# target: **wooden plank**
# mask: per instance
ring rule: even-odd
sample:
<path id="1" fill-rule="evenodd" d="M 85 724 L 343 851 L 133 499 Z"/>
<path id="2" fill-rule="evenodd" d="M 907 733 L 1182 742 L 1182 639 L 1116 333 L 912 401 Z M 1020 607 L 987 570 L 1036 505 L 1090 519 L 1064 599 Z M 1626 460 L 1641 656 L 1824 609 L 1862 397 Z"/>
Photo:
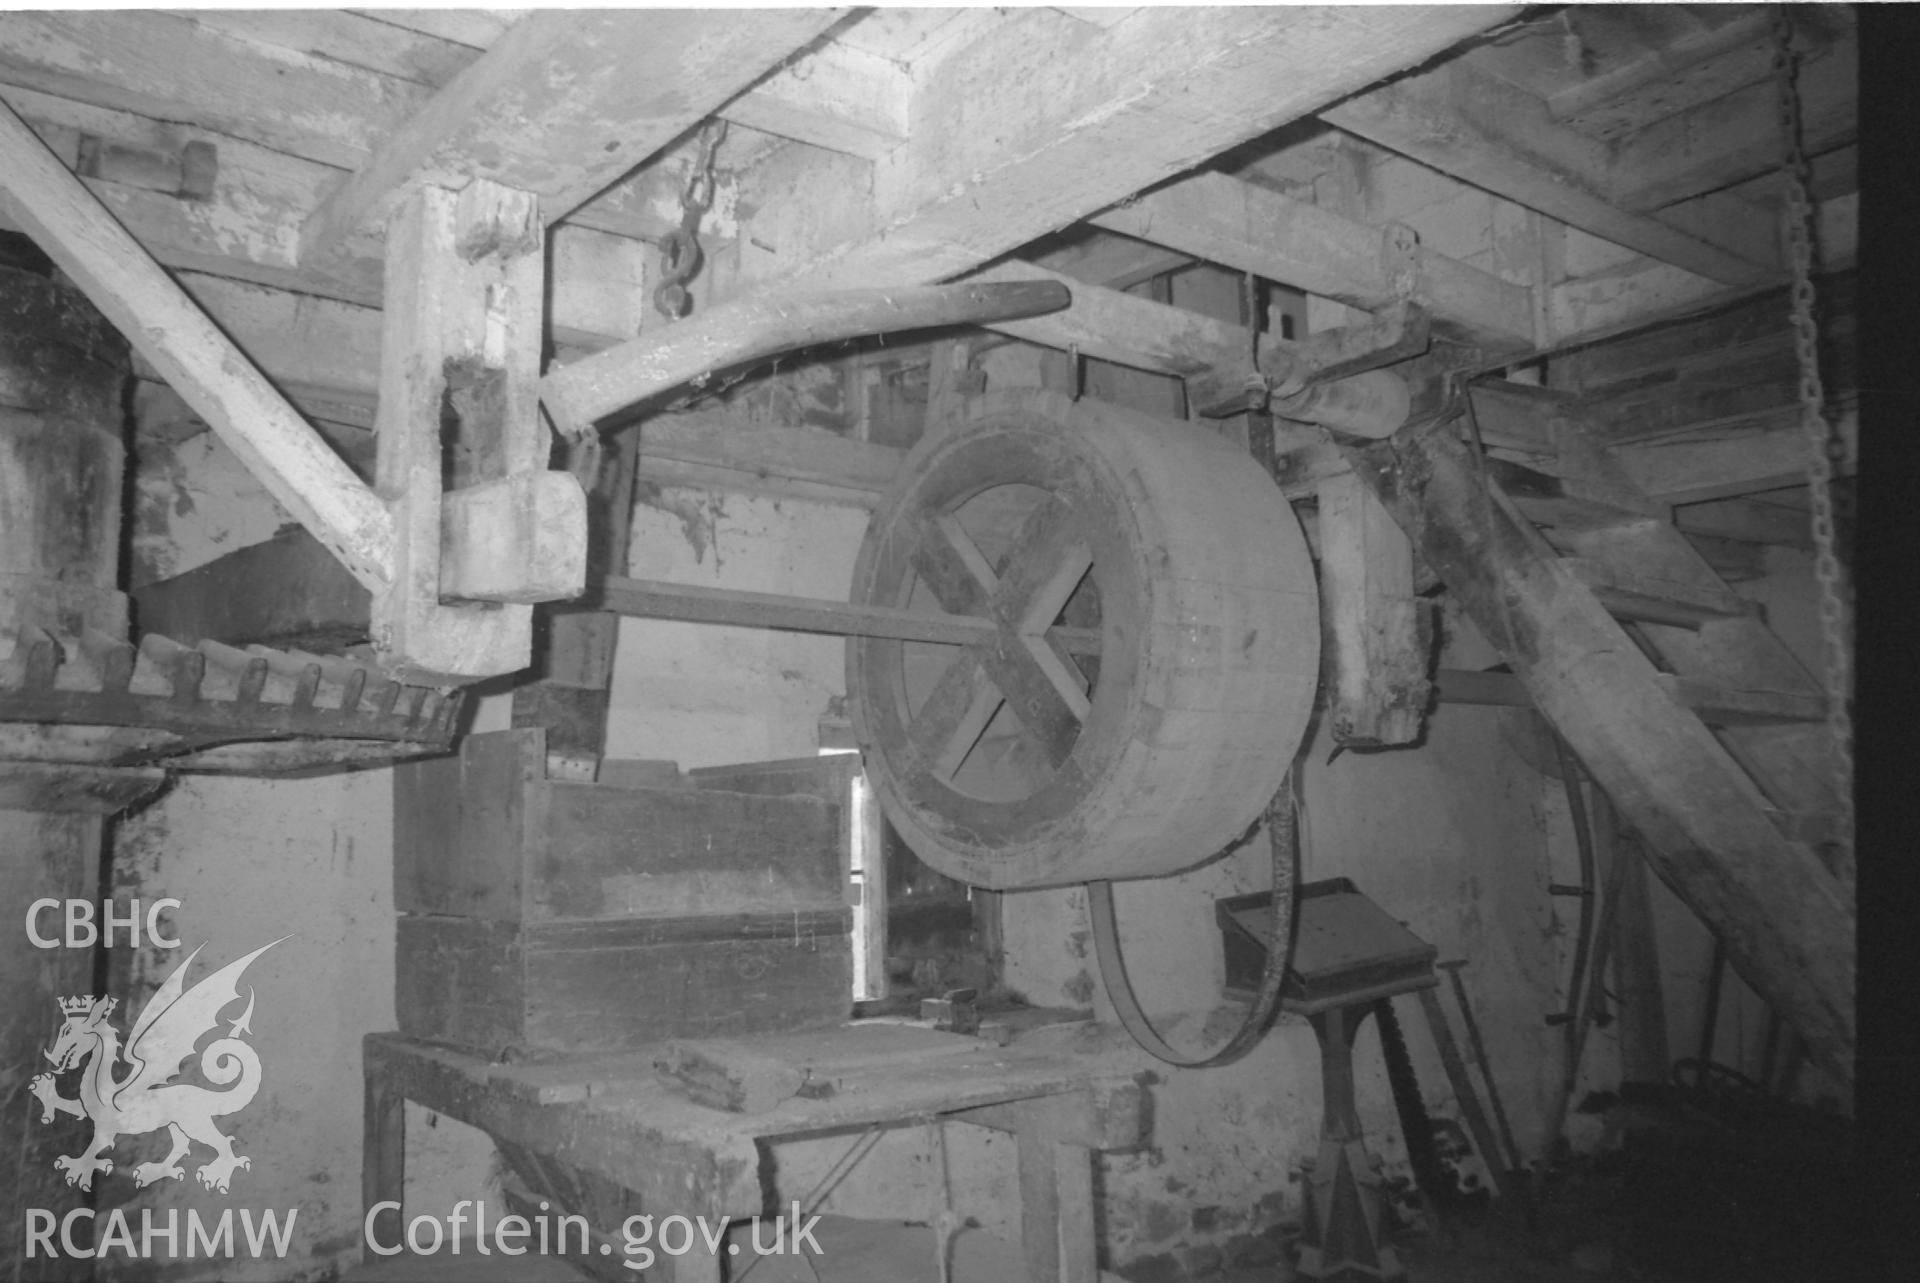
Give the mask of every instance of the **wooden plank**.
<path id="1" fill-rule="evenodd" d="M 1655 868 L 1700 917 L 1721 932 L 1745 977 L 1807 1035 L 1811 1047 L 1843 1078 L 1850 1078 L 1853 1055 L 1853 914 L 1837 883 L 1805 850 L 1781 838 L 1754 783 L 1698 719 L 1676 706 L 1649 661 L 1568 572 L 1536 547 L 1535 535 L 1502 504 L 1489 520 L 1484 493 L 1460 443 L 1430 434 L 1397 445 L 1397 459 L 1381 447 L 1349 452 L 1354 464 L 1413 539 L 1416 547 L 1489 636 L 1503 636 L 1511 620 L 1517 652 L 1508 656 L 1534 699 L 1645 840 Z"/>
<path id="2" fill-rule="evenodd" d="M 394 522 L 385 507 L 311 429 L 232 343 L 37 139 L 11 110 L 0 104 L 0 156 L 6 160 L 6 201 L 14 216 L 114 324 L 196 410 L 284 507 L 306 526 L 370 591 L 382 591 L 394 578 Z"/>
<path id="3" fill-rule="evenodd" d="M 455 186 L 475 176 L 538 195 L 543 221 L 556 222 L 634 168 L 839 18 L 838 9 L 763 10 L 746 23 L 734 15 L 696 11 L 546 10 L 521 20 L 386 138 L 370 158 L 313 213 L 302 229 L 301 260 L 320 260 L 353 231 L 383 222 L 412 184 Z"/>
<path id="4" fill-rule="evenodd" d="M 1399 299 L 1381 230 L 1247 181 L 1203 172 L 1094 217 L 1093 223 L 1108 230 L 1132 235 L 1371 312 Z M 1533 310 L 1529 289 L 1423 247 L 1416 250 L 1412 299 L 1428 309 L 1443 330 L 1504 351 L 1532 346 Z"/>
<path id="5" fill-rule="evenodd" d="M 1714 243 L 1613 203 L 1602 190 L 1609 160 L 1607 145 L 1553 121 L 1543 100 L 1456 62 L 1352 98 L 1322 114 L 1328 123 L 1587 232 L 1716 281 L 1738 285 L 1775 279 L 1782 273 L 1779 262 L 1752 262 Z"/>
<path id="6" fill-rule="evenodd" d="M 1421 736 L 1431 691 L 1426 675 L 1431 638 L 1413 589 L 1411 547 L 1405 535 L 1364 483 L 1350 473 L 1321 481 L 1318 489 L 1323 627 L 1330 641 L 1330 732 L 1338 744 L 1370 746 L 1414 743 Z"/>
<path id="7" fill-rule="evenodd" d="M 912 136 L 873 170 L 870 200 L 849 202 L 846 171 L 816 164 L 770 169 L 743 189 L 744 206 L 756 206 L 731 254 L 715 257 L 710 288 L 716 300 L 772 284 L 848 287 L 943 280 L 1109 205 L 1425 57 L 1511 14 L 1510 6 L 1378 12 L 1355 8 L 1142 10 L 1106 31 L 1041 8 L 1007 16 L 970 44 L 945 55 L 915 88 Z"/>

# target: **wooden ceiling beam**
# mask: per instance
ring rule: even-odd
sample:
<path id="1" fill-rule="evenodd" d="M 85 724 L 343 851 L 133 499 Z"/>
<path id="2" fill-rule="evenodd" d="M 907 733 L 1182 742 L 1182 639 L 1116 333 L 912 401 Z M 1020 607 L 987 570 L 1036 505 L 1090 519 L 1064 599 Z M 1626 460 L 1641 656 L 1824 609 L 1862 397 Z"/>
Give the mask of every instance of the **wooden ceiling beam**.
<path id="1" fill-rule="evenodd" d="M 1073 279 L 1102 285 L 1110 289 L 1124 291 L 1155 277 L 1178 271 L 1194 264 L 1193 257 L 1146 241 L 1089 228 L 1078 229 L 1056 248 L 1032 255 L 1033 263 Z"/>
<path id="2" fill-rule="evenodd" d="M 1321 114 L 1328 123 L 1581 230 L 1717 282 L 1739 285 L 1774 279 L 1781 273 L 1777 262 L 1754 262 L 1718 244 L 1616 203 L 1605 190 L 1612 163 L 1608 146 L 1554 121 L 1543 99 L 1456 62 L 1359 96 Z"/>
<path id="3" fill-rule="evenodd" d="M 913 83 L 906 67 L 893 59 L 836 42 L 825 43 L 725 105 L 719 114 L 730 122 L 832 151 L 876 160 L 904 142 L 908 131 L 908 107 Z"/>
<path id="4" fill-rule="evenodd" d="M 1041 8 L 1010 14 L 967 46 L 942 57 L 914 87 L 911 136 L 864 173 L 807 163 L 770 168 L 741 202 L 752 209 L 730 256 L 716 256 L 709 285 L 715 301 L 755 288 L 884 286 L 947 279 L 1089 214 L 1429 56 L 1517 12 L 1515 5 L 1419 9 L 1305 8 L 1142 9 L 1106 29 Z"/>
<path id="5" fill-rule="evenodd" d="M 1218 173 L 1202 172 L 1092 217 L 1095 226 L 1149 241 L 1368 311 L 1396 302 L 1398 293 L 1383 231 L 1255 184 Z M 1423 248 L 1415 248 L 1412 298 L 1430 311 L 1436 323 L 1499 351 L 1531 348 L 1535 339 L 1531 291 L 1490 273 Z"/>
<path id="6" fill-rule="evenodd" d="M 540 10 L 519 22 L 380 143 L 372 157 L 330 195 L 302 226 L 301 260 L 309 263 L 331 252 L 354 231 L 380 224 L 412 186 L 428 183 L 456 189 L 477 176 L 540 196 L 542 218 L 550 224 L 564 217 L 661 149 L 840 19 L 839 9 L 764 10 L 748 23 L 725 11 Z"/>

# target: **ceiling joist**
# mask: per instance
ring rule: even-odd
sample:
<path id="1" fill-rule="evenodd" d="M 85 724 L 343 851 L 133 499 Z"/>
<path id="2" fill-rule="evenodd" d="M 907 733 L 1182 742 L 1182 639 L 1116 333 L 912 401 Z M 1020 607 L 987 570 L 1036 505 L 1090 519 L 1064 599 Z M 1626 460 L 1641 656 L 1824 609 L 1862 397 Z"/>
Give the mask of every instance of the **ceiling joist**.
<path id="1" fill-rule="evenodd" d="M 1605 192 L 1611 156 L 1607 144 L 1553 121 L 1545 101 L 1456 62 L 1349 100 L 1321 115 L 1328 123 L 1599 237 L 1723 284 L 1744 285 L 1780 276 L 1778 262 L 1753 262 L 1721 245 L 1615 203 Z M 1772 220 L 1756 207 L 1750 216 L 1764 224 Z"/>
<path id="2" fill-rule="evenodd" d="M 1106 230 L 1126 234 L 1370 311 L 1396 303 L 1404 286 L 1412 300 L 1429 309 L 1436 323 L 1495 351 L 1531 348 L 1535 338 L 1530 290 L 1482 270 L 1420 247 L 1413 249 L 1410 279 L 1399 282 L 1383 231 L 1246 181 L 1215 173 L 1203 172 L 1096 215 L 1090 222 Z"/>
<path id="3" fill-rule="evenodd" d="M 557 222 L 679 136 L 839 20 L 838 9 L 765 10 L 748 23 L 725 11 L 546 10 L 520 21 L 380 144 L 371 159 L 329 196 L 302 227 L 301 259 L 310 262 L 328 254 L 356 229 L 380 224 L 412 183 L 431 183 L 455 189 L 477 177 L 539 195 L 544 221 Z"/>

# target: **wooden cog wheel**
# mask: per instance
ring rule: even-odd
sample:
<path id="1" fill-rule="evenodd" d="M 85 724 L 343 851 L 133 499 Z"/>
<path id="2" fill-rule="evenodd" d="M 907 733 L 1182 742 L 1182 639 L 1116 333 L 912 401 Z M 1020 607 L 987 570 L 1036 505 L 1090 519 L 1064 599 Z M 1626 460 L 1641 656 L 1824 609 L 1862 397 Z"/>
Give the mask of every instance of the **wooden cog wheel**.
<path id="1" fill-rule="evenodd" d="M 902 465 L 901 479 L 873 519 L 854 571 L 854 602 L 983 619 L 978 640 L 962 644 L 855 638 L 847 647 L 854 724 L 875 788 L 895 828 L 923 860 L 945 874 L 997 890 L 1172 873 L 1214 855 L 1255 821 L 1287 769 L 1310 717 L 1318 670 L 1318 593 L 1304 538 L 1288 503 L 1241 448 L 1206 428 L 1028 390 L 979 398 L 963 422 L 933 429 Z"/>

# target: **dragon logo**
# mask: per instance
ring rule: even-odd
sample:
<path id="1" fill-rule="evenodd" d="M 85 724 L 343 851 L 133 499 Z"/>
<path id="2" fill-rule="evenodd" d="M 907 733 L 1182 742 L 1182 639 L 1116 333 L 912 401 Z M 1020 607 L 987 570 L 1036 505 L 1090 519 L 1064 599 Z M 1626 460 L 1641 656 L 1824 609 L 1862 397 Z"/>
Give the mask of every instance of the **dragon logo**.
<path id="1" fill-rule="evenodd" d="M 197 947 L 163 982 L 134 1025 L 123 1053 L 118 1032 L 108 1021 L 116 999 L 85 996 L 60 999 L 65 1022 L 46 1056 L 55 1068 L 32 1079 L 30 1090 L 42 1102 L 42 1122 L 52 1122 L 59 1113 L 93 1120 L 93 1141 L 78 1155 L 53 1160 L 68 1184 L 91 1190 L 94 1173 L 111 1173 L 114 1163 L 103 1156 L 118 1137 L 167 1128 L 172 1149 L 162 1161 L 141 1163 L 134 1170 L 135 1185 L 143 1187 L 164 1177 L 180 1181 L 185 1175 L 179 1163 L 196 1141 L 215 1150 L 215 1156 L 195 1173 L 204 1186 L 225 1193 L 235 1170 L 252 1165 L 214 1125 L 214 1118 L 236 1113 L 252 1101 L 261 1083 L 261 1066 L 255 1050 L 240 1038 L 250 1030 L 255 998 L 249 988 L 244 1012 L 198 1054 L 199 1075 L 222 1090 L 173 1081 L 203 1035 L 216 1029 L 221 1011 L 239 998 L 237 982 L 248 965 L 280 940 L 276 940 L 224 967 L 186 990 L 183 977 L 200 951 Z M 78 1100 L 61 1097 L 56 1090 L 55 1077 L 83 1064 Z M 129 1072 L 117 1078 L 123 1057 Z"/>

